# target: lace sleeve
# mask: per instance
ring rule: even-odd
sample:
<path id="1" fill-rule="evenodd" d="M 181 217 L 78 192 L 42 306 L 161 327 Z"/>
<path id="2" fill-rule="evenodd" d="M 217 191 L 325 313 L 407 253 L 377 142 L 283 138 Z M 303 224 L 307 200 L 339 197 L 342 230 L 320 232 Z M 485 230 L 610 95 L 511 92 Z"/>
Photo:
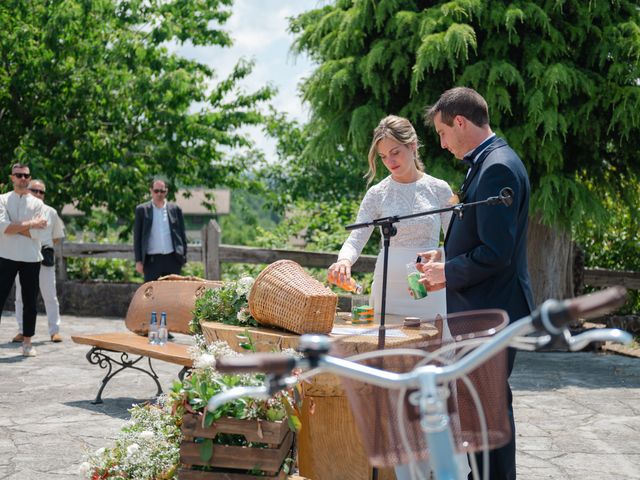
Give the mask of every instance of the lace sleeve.
<path id="1" fill-rule="evenodd" d="M 438 184 L 436 190 L 440 206 L 440 208 L 446 207 L 451 205 L 451 200 L 453 193 L 450 187 L 447 182 L 441 180 Z M 452 216 L 452 211 L 440 213 L 441 225 L 442 230 L 446 236 L 450 221 Z"/>
<path id="2" fill-rule="evenodd" d="M 346 259 L 353 265 L 357 260 L 370 237 L 374 227 L 368 227 L 351 231 L 349 236 L 343 245 L 338 255 L 338 260 Z M 380 192 L 374 187 L 367 191 L 361 203 L 355 224 L 369 222 L 378 217 Z"/>

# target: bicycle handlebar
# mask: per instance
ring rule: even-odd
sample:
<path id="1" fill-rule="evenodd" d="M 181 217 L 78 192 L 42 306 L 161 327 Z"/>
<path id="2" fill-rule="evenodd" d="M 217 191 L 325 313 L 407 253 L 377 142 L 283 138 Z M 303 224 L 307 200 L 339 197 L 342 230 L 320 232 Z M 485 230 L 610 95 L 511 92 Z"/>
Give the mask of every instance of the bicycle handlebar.
<path id="1" fill-rule="evenodd" d="M 217 360 L 215 368 L 222 373 L 239 373 L 268 372 L 277 375 L 281 375 L 288 374 L 296 367 L 297 359 L 294 357 L 280 353 L 256 353 L 249 355 L 238 356 L 232 357 L 224 357 Z"/>
<path id="2" fill-rule="evenodd" d="M 585 295 L 562 301 L 548 300 L 542 304 L 538 310 L 532 314 L 532 324 L 537 331 L 545 331 L 552 335 L 558 335 L 570 323 L 581 318 L 586 319 L 596 318 L 624 304 L 626 300 L 626 288 L 616 286 L 589 295 Z"/>
<path id="3" fill-rule="evenodd" d="M 587 319 L 595 318 L 623 305 L 626 299 L 626 289 L 616 286 L 592 294 L 561 301 L 555 300 L 548 300 L 532 313 L 531 316 L 513 323 L 518 323 L 528 319 L 529 326 L 538 331 L 544 331 L 553 336 L 560 335 L 568 324 L 580 318 Z M 216 369 L 221 372 L 228 373 L 239 373 L 264 372 L 276 375 L 286 375 L 303 361 L 282 353 L 260 353 L 243 356 L 219 358 L 216 364 Z M 502 336 L 501 344 L 508 343 L 510 335 Z M 502 348 L 500 344 L 495 344 L 494 349 Z M 523 334 L 527 333 L 525 329 L 521 329 L 519 333 Z M 469 364 L 475 361 L 473 356 L 469 360 Z"/>

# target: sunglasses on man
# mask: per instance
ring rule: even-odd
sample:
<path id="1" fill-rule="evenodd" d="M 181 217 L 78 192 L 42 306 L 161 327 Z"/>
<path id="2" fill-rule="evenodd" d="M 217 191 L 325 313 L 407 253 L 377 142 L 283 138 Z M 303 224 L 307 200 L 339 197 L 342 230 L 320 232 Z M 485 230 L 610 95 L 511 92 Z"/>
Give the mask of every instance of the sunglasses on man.
<path id="1" fill-rule="evenodd" d="M 29 173 L 13 173 L 14 176 L 20 179 L 27 179 L 31 178 L 31 174 Z"/>
<path id="2" fill-rule="evenodd" d="M 43 190 L 31 188 L 29 188 L 29 190 L 30 192 L 35 194 L 42 195 L 44 196 L 46 192 Z"/>
<path id="3" fill-rule="evenodd" d="M 157 194 L 163 193 L 167 193 L 167 190 L 165 189 L 153 189 L 153 192 Z"/>

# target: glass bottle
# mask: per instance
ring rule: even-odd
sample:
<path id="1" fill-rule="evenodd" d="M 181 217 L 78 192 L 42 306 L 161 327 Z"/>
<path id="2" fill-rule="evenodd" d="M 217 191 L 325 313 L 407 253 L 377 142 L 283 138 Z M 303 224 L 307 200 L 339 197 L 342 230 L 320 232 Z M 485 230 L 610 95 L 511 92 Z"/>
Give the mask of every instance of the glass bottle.
<path id="1" fill-rule="evenodd" d="M 161 318 L 159 327 L 158 332 L 158 344 L 162 346 L 166 344 L 168 339 L 168 334 L 167 321 L 166 312 L 162 311 L 161 314 Z"/>
<path id="2" fill-rule="evenodd" d="M 148 334 L 148 343 L 154 345 L 158 344 L 158 328 L 159 330 L 157 316 L 156 311 L 152 311 Z"/>
<path id="3" fill-rule="evenodd" d="M 349 277 L 344 283 L 340 279 L 340 275 L 334 272 L 328 272 L 327 278 L 328 282 L 335 285 L 344 290 L 357 294 L 361 294 L 363 290 L 362 285 L 357 282 L 353 277 Z"/>

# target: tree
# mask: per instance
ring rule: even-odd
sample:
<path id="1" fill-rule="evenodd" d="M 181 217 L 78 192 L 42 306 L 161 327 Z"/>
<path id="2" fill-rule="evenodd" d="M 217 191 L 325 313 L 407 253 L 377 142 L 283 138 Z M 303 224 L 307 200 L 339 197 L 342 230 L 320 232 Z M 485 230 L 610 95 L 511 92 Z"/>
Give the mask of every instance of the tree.
<path id="1" fill-rule="evenodd" d="M 640 12 L 636 2 L 623 0 L 607 1 L 554 0 L 509 2 L 472 0 L 430 1 L 402 0 L 340 0 L 305 13 L 292 20 L 289 27 L 296 36 L 294 51 L 307 54 L 319 65 L 300 88 L 312 111 L 307 131 L 310 139 L 298 161 L 304 166 L 341 162 L 341 172 L 349 170 L 351 175 L 319 177 L 312 192 L 320 196 L 326 188 L 322 181 L 349 195 L 348 182 L 363 171 L 372 129 L 385 114 L 395 113 L 409 118 L 417 127 L 421 126 L 424 107 L 433 103 L 444 90 L 460 84 L 477 89 L 488 100 L 493 128 L 508 140 L 525 161 L 532 183 L 530 235 L 530 263 L 537 298 L 572 295 L 570 227 L 588 217 L 598 223 L 608 215 L 602 201 L 605 192 L 616 192 L 621 177 L 628 183 L 637 184 L 640 165 L 636 158 L 640 145 Z M 435 134 L 418 127 L 425 146 L 423 156 L 431 173 L 456 182 L 460 179 L 449 154 L 441 150 Z M 627 202 L 639 200 L 636 188 L 622 193 Z"/>
<path id="2" fill-rule="evenodd" d="M 220 27 L 230 16 L 231 0 L 4 0 L 0 5 L 0 168 L 8 173 L 8 165 L 17 162 L 28 163 L 34 175 L 43 178 L 48 184 L 49 199 L 57 208 L 72 201 L 84 212 L 103 205 L 115 218 L 131 218 L 134 206 L 148 195 L 148 181 L 155 175 L 164 175 L 171 186 L 218 185 L 236 186 L 246 167 L 244 157 L 232 159 L 229 150 L 250 144 L 239 127 L 258 124 L 264 120 L 257 107 L 272 96 L 272 88 L 266 87 L 252 93 L 243 93 L 237 82 L 251 73 L 252 64 L 238 61 L 230 76 L 214 83 L 215 71 L 204 65 L 171 53 L 171 47 L 180 44 L 224 47 L 231 44 L 231 38 Z"/>

